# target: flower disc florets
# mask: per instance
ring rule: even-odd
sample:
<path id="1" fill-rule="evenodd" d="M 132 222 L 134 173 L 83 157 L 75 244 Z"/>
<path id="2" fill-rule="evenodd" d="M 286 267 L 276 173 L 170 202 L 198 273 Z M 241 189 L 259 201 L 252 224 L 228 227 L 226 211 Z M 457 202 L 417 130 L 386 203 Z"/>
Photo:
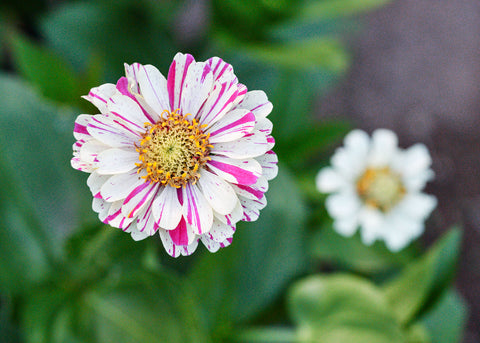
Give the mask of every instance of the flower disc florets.
<path id="1" fill-rule="evenodd" d="M 168 185 L 177 188 L 184 186 L 189 182 L 196 183 L 200 176 L 199 170 L 207 161 L 212 159 L 208 156 L 210 149 L 214 147 L 208 142 L 209 134 L 205 134 L 202 130 L 206 125 L 200 125 L 195 118 L 189 119 L 190 114 L 182 115 L 178 113 L 178 110 L 172 112 L 164 111 L 166 118 L 162 117 L 156 124 L 145 123 L 146 131 L 142 136 L 140 143 L 136 150 L 139 154 L 138 173 L 145 169 L 147 173 L 143 178 L 152 182 L 159 182 L 164 185 Z"/>

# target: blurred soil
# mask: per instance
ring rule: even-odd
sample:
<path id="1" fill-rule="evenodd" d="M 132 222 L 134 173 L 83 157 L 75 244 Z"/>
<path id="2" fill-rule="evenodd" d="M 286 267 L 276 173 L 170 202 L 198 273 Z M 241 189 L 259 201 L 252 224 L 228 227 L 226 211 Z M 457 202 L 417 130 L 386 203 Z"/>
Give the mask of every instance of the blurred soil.
<path id="1" fill-rule="evenodd" d="M 317 111 L 320 118 L 335 117 L 340 113 L 360 127 L 370 132 L 377 127 L 391 128 L 399 134 L 400 145 L 407 147 L 416 142 L 425 142 L 431 151 L 436 179 L 428 187 L 427 191 L 439 197 L 439 206 L 430 221 L 424 237 L 425 244 L 429 244 L 438 237 L 453 224 L 463 224 L 465 231 L 457 285 L 469 305 L 470 317 L 464 343 L 480 342 L 480 107 L 480 0 L 398 0 L 362 18 L 364 28 L 348 43 L 354 55 L 352 68 L 336 90 L 319 100 Z"/>

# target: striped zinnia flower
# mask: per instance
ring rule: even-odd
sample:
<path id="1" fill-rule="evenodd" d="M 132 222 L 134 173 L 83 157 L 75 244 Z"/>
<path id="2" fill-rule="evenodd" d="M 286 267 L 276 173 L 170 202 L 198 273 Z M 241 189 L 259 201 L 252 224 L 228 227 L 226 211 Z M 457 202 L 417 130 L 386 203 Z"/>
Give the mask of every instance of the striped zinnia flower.
<path id="1" fill-rule="evenodd" d="M 105 84 L 92 89 L 85 98 L 99 108 L 100 114 L 92 115 L 81 114 L 76 120 L 74 134 L 77 141 L 73 147 L 72 167 L 90 174 L 87 183 L 93 195 L 93 210 L 97 212 L 101 221 L 129 233 L 136 240 L 143 239 L 158 232 L 166 250 L 171 256 L 188 255 L 194 252 L 200 239 L 211 252 L 231 244 L 237 221 L 255 221 L 266 204 L 265 192 L 268 188 L 268 181 L 277 175 L 277 157 L 273 150 L 272 123 L 266 118 L 273 108 L 263 91 L 250 91 L 238 81 L 231 66 L 218 57 L 211 58 L 204 62 L 196 62 L 191 55 L 179 53 L 175 56 L 166 79 L 154 66 L 137 64 L 125 65 L 126 77 L 120 78 L 116 84 Z"/>

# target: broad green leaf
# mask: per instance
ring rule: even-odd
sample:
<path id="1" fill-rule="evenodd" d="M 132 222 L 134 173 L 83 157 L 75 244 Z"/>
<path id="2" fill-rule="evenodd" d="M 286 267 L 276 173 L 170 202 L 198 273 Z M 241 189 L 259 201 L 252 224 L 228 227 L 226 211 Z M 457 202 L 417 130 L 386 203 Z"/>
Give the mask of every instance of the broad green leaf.
<path id="1" fill-rule="evenodd" d="M 328 262 L 334 265 L 344 267 L 365 273 L 376 273 L 388 270 L 394 268 L 398 268 L 407 265 L 415 256 L 415 251 L 411 248 L 407 248 L 398 253 L 394 253 L 388 250 L 382 242 L 377 242 L 370 246 L 363 244 L 358 234 L 351 237 L 344 237 L 334 231 L 330 224 L 318 230 L 312 237 L 310 241 L 310 249 L 312 256 L 324 262 Z"/>
<path id="2" fill-rule="evenodd" d="M 405 342 L 403 331 L 391 312 L 387 301 L 380 289 L 366 280 L 348 274 L 338 274 L 326 276 L 311 276 L 296 283 L 289 292 L 288 303 L 291 317 L 297 326 L 298 341 L 303 342 L 335 343 L 339 342 L 360 343 L 391 343 L 396 342 L 401 343 Z"/>
<path id="3" fill-rule="evenodd" d="M 19 74 L 34 85 L 45 97 L 59 102 L 73 104 L 79 103 L 81 93 L 79 86 L 78 78 L 70 66 L 61 58 L 53 52 L 42 46 L 19 34 L 12 34 L 9 38 L 13 56 L 13 61 Z"/>
<path id="4" fill-rule="evenodd" d="M 467 319 L 467 306 L 465 302 L 455 290 L 451 288 L 444 293 L 430 311 L 429 311 L 419 320 L 427 329 L 433 343 L 457 343 L 462 341 L 463 331 L 465 327 Z"/>
<path id="5" fill-rule="evenodd" d="M 0 75 L 0 91 L 2 95 L 2 105 L 0 109 L 0 158 L 3 166 L 11 178 L 0 181 L 3 189 L 12 189 L 6 183 L 10 183 L 14 188 L 9 196 L 13 202 L 12 206 L 27 209 L 20 214 L 33 223 L 28 227 L 41 235 L 34 238 L 41 240 L 50 255 L 61 256 L 64 238 L 82 222 L 92 219 L 91 198 L 88 188 L 85 184 L 86 175 L 71 168 L 70 161 L 72 153 L 74 114 L 66 108 L 61 108 L 48 103 L 26 84 L 16 78 Z M 14 227 L 7 227 L 7 232 L 18 229 Z M 17 235 L 24 235 L 19 230 Z M 25 238 L 26 242 L 31 238 Z"/>
<path id="6" fill-rule="evenodd" d="M 232 322 L 244 322 L 257 314 L 280 295 L 281 291 L 291 279 L 306 269 L 304 238 L 305 208 L 303 202 L 287 169 L 283 167 L 276 179 L 272 180 L 267 194 L 268 206 L 261 211 L 259 219 L 255 222 L 237 224 L 237 228 L 232 245 L 214 254 L 204 254 L 197 260 L 190 273 L 189 279 L 201 300 L 205 325 L 220 334 L 227 331 Z"/>
<path id="7" fill-rule="evenodd" d="M 52 281 L 37 289 L 26 299 L 22 314 L 22 322 L 26 343 L 95 342 L 109 343 L 138 342 L 209 342 L 209 338 L 200 324 L 195 300 L 182 281 L 173 275 L 147 272 L 138 268 L 126 270 L 114 270 L 103 278 L 95 279 L 87 282 L 67 276 Z"/>
<path id="8" fill-rule="evenodd" d="M 296 15 L 296 19 L 300 21 L 315 21 L 323 19 L 328 19 L 341 17 L 356 14 L 365 11 L 369 11 L 391 2 L 391 0 L 324 0 L 322 1 L 307 1 L 303 7 L 299 9 L 298 13 Z"/>
<path id="9" fill-rule="evenodd" d="M 410 265 L 396 278 L 384 285 L 385 294 L 394 311 L 399 321 L 405 324 L 413 320 L 417 314 L 436 301 L 441 293 L 448 287 L 454 274 L 460 247 L 461 234 L 460 229 L 456 228 L 451 230 L 438 242 L 419 260 L 415 263 Z"/>

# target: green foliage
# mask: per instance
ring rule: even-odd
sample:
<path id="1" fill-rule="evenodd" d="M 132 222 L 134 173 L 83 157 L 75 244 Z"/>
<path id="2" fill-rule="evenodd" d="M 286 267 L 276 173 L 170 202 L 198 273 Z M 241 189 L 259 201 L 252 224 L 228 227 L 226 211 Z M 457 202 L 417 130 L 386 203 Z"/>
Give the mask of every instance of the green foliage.
<path id="1" fill-rule="evenodd" d="M 424 256 L 415 263 L 411 264 L 396 278 L 384 286 L 386 296 L 392 307 L 399 321 L 404 324 L 408 323 L 412 320 L 423 310 L 438 300 L 438 298 L 446 288 L 448 288 L 454 274 L 459 254 L 461 235 L 460 230 L 456 228 L 452 230 L 447 234 Z"/>
<path id="2" fill-rule="evenodd" d="M 329 276 L 311 276 L 295 285 L 289 296 L 289 301 L 291 316 L 297 325 L 297 342 L 318 342 L 327 343 L 346 342 L 357 343 L 368 342 L 381 343 L 406 342 L 399 323 L 390 311 L 387 300 L 381 291 L 369 282 L 353 276 L 340 274 Z"/>

